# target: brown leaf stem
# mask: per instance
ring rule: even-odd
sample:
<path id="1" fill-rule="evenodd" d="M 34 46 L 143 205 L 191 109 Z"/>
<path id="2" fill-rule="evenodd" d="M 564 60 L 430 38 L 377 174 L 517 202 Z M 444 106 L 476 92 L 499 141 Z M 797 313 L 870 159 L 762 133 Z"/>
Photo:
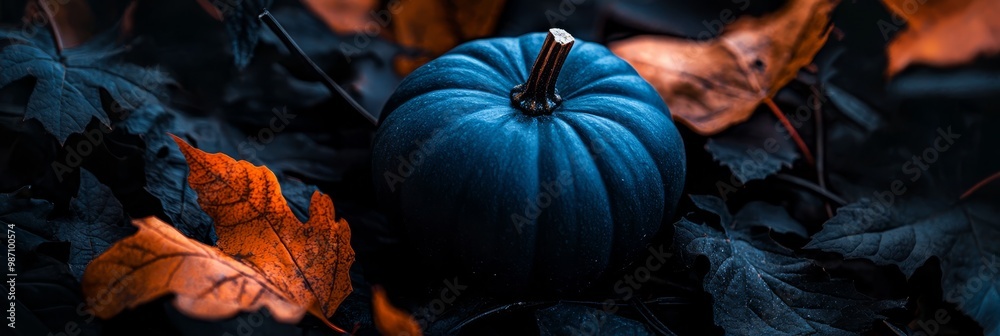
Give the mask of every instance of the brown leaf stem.
<path id="1" fill-rule="evenodd" d="M 815 165 L 815 161 L 813 155 L 801 136 L 798 133 L 791 123 L 771 98 L 765 98 L 763 101 L 780 121 L 787 130 L 806 160 L 811 165 Z"/>
<path id="2" fill-rule="evenodd" d="M 1000 178 L 1000 172 L 998 172 L 978 182 L 962 194 L 959 199 L 962 200 L 967 198 L 978 190 L 987 185 Z"/>

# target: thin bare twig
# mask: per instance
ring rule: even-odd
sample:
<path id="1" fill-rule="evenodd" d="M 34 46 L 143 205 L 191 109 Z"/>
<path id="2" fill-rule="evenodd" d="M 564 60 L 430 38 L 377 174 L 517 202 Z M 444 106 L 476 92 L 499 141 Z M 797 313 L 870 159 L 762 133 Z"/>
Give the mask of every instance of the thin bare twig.
<path id="1" fill-rule="evenodd" d="M 40 7 L 46 18 L 48 22 L 48 27 L 51 32 L 55 47 L 58 55 L 61 55 L 64 48 L 63 41 L 60 30 L 56 21 L 55 20 L 55 14 L 52 7 L 46 6 L 49 4 L 48 0 L 37 0 L 36 5 Z"/>
<path id="2" fill-rule="evenodd" d="M 322 83 L 336 96 L 338 96 L 359 113 L 373 125 L 377 126 L 378 121 L 375 116 L 365 109 L 324 72 L 323 70 L 308 57 L 275 18 L 271 14 L 267 9 L 263 9 L 262 13 L 258 17 L 282 42 L 291 53 L 295 55 L 304 63 L 320 78 Z"/>
<path id="3" fill-rule="evenodd" d="M 816 184 L 810 181 L 788 174 L 775 174 L 775 178 L 804 188 L 807 190 L 812 192 L 834 203 L 838 206 L 842 206 L 846 205 L 846 201 L 839 196 L 827 190 L 820 187 Z"/>
<path id="4" fill-rule="evenodd" d="M 970 196 L 978 190 L 996 180 L 1000 178 L 1000 172 L 998 172 L 980 181 L 974 185 L 962 194 L 959 199 L 961 200 L 965 199 Z"/>
<path id="5" fill-rule="evenodd" d="M 643 301 L 633 298 L 630 302 L 631 304 L 647 322 L 650 327 L 658 334 L 666 336 L 676 336 L 676 333 L 674 332 L 661 321 Z"/>

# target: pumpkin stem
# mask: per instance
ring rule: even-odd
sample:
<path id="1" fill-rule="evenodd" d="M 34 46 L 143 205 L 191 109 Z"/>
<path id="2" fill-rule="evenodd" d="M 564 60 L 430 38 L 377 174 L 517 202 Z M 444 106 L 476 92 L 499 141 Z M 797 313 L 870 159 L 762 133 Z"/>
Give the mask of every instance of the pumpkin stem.
<path id="1" fill-rule="evenodd" d="M 527 81 L 514 87 L 511 92 L 511 104 L 525 113 L 534 116 L 551 114 L 556 107 L 561 103 L 562 99 L 556 88 L 556 82 L 560 71 L 575 41 L 573 37 L 566 31 L 558 28 L 551 28 L 533 65 Z"/>

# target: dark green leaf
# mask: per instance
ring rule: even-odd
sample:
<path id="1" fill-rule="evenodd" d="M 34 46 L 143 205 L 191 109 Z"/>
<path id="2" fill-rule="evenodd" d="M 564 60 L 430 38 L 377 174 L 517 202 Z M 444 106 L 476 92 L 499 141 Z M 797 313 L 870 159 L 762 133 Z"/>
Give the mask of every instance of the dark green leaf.
<path id="1" fill-rule="evenodd" d="M 133 109 L 157 100 L 157 96 L 167 79 L 157 71 L 117 61 L 118 56 L 124 49 L 115 43 L 117 29 L 107 32 L 76 48 L 64 50 L 61 55 L 53 46 L 50 35 L 44 30 L 40 30 L 29 39 L 17 30 L 0 31 L 0 39 L 9 39 L 13 42 L 0 49 L 0 88 L 23 78 L 30 77 L 36 80 L 34 89 L 27 104 L 25 119 L 36 119 L 62 144 L 70 134 L 82 132 L 90 121 L 96 117 L 104 126 L 110 125 L 110 119 L 102 104 L 101 91 L 106 91 L 123 110 Z"/>
<path id="2" fill-rule="evenodd" d="M 81 180 L 78 195 L 71 202 L 67 213 L 47 220 L 53 207 L 47 200 L 19 199 L 12 195 L 0 195 L 0 222 L 14 224 L 18 230 L 19 246 L 26 249 L 33 249 L 44 243 L 57 241 L 68 242 L 70 247 L 68 264 L 69 270 L 77 280 L 81 278 L 84 270 L 91 260 L 104 251 L 114 242 L 135 232 L 135 228 L 129 224 L 121 205 L 108 187 L 99 182 L 95 176 L 85 169 L 81 169 Z"/>
<path id="3" fill-rule="evenodd" d="M 14 289 L 16 294 L 16 328 L 12 330 L 14 335 L 65 335 L 92 336 L 101 335 L 101 320 L 90 314 L 86 309 L 86 304 L 77 281 L 64 263 L 51 257 L 32 251 L 22 250 L 17 253 L 18 273 Z M 7 282 L 0 288 L 4 293 L 8 293 Z M 4 330 L 10 330 L 4 325 Z"/>
<path id="4" fill-rule="evenodd" d="M 743 123 L 732 127 L 724 132 L 708 140 L 706 148 L 712 155 L 715 160 L 728 167 L 740 182 L 746 182 L 765 178 L 792 164 L 799 155 L 787 132 L 785 132 L 780 123 L 773 115 L 764 113 L 755 113 L 750 119 Z"/>
<path id="5" fill-rule="evenodd" d="M 78 196 L 72 200 L 70 207 L 70 216 L 54 218 L 49 225 L 54 226 L 55 231 L 54 240 L 70 242 L 70 255 L 68 265 L 71 273 L 79 280 L 89 262 L 108 248 L 116 241 L 134 233 L 135 229 L 129 222 L 123 211 L 121 203 L 117 200 L 110 189 L 98 181 L 94 175 L 85 169 L 81 169 L 81 179 Z"/>
<path id="6" fill-rule="evenodd" d="M 737 214 L 735 220 L 749 227 L 765 227 L 779 233 L 787 233 L 794 234 L 803 238 L 808 236 L 808 232 L 802 224 L 790 217 L 788 213 L 784 208 L 759 201 L 747 203 Z"/>
<path id="7" fill-rule="evenodd" d="M 239 68 L 245 67 L 250 61 L 259 38 L 261 23 L 258 19 L 258 15 L 262 10 L 271 6 L 274 0 L 239 0 L 235 1 L 226 1 L 210 2 L 218 6 L 223 15 L 226 29 L 232 41 L 232 52 L 234 56 L 234 63 Z"/>
<path id="8" fill-rule="evenodd" d="M 164 213 L 175 227 L 187 236 L 205 243 L 214 244 L 215 237 L 211 218 L 201 209 L 197 202 L 197 195 L 187 182 L 188 170 L 187 162 L 174 141 L 170 139 L 168 133 L 177 131 L 176 121 L 177 116 L 162 106 L 152 105 L 134 112 L 123 124 L 129 133 L 142 135 L 146 144 L 145 163 L 147 190 L 160 201 Z"/>
<path id="9" fill-rule="evenodd" d="M 710 267 L 703 284 L 705 290 L 712 295 L 716 323 L 730 334 L 741 335 L 799 335 L 810 334 L 833 335 L 854 335 L 870 329 L 874 320 L 882 318 L 877 312 L 888 308 L 901 306 L 902 302 L 873 300 L 857 292 L 848 280 L 831 280 L 827 274 L 810 260 L 798 257 L 790 250 L 777 244 L 765 234 L 755 233 L 752 228 L 760 224 L 734 220 L 720 199 L 712 197 L 693 198 L 699 207 L 720 216 L 724 232 L 683 219 L 676 224 L 675 245 L 690 265 L 699 256 L 708 257 Z"/>
<path id="10" fill-rule="evenodd" d="M 954 303 L 982 325 L 986 334 L 1000 333 L 1000 284 L 998 258 L 1000 251 L 1000 209 L 994 199 L 972 197 L 957 203 L 945 200 L 947 192 L 944 196 L 935 198 L 918 196 L 880 202 L 867 198 L 839 209 L 836 216 L 825 223 L 823 228 L 806 247 L 839 253 L 848 258 L 864 258 L 881 265 L 896 265 L 908 276 L 932 257 L 939 257 L 941 265 L 944 299 Z"/>

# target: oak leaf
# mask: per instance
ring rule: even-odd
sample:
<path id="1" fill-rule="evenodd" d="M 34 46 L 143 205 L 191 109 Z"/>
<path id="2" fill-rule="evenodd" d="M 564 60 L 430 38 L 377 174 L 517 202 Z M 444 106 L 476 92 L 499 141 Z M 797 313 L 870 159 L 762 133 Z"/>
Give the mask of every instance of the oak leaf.
<path id="1" fill-rule="evenodd" d="M 702 135 L 712 135 L 747 119 L 761 102 L 774 96 L 780 88 L 795 78 L 799 69 L 809 64 L 826 41 L 832 28 L 829 16 L 840 0 L 790 0 L 776 12 L 760 17 L 740 18 L 725 28 L 723 34 L 712 40 L 701 42 L 693 40 L 659 36 L 639 36 L 611 44 L 610 48 L 616 54 L 627 61 L 648 81 L 655 87 L 669 107 L 674 116 Z"/>
<path id="2" fill-rule="evenodd" d="M 893 38 L 888 47 L 888 58 L 889 62 L 887 72 L 891 77 L 912 64 L 926 64 L 936 66 L 951 66 L 966 63 L 979 56 L 1000 54 L 1000 21 L 996 20 L 1000 13 L 1000 2 L 993 0 L 945 0 L 927 1 L 899 0 L 883 0 L 886 6 L 893 12 L 906 20 L 907 27 Z M 888 22 L 880 22 L 879 26 L 884 33 L 899 28 Z"/>
<path id="3" fill-rule="evenodd" d="M 373 288 L 372 305 L 374 322 L 377 329 L 382 335 L 403 336 L 416 336 L 423 335 L 419 325 L 412 316 L 392 305 L 389 301 L 383 288 L 377 286 Z"/>
<path id="4" fill-rule="evenodd" d="M 686 265 L 695 265 L 701 257 L 707 258 L 709 265 L 702 286 L 712 297 L 715 324 L 723 328 L 727 335 L 860 335 L 871 329 L 873 322 L 886 318 L 879 312 L 903 307 L 906 300 L 880 300 L 871 298 L 857 291 L 850 281 L 830 277 L 825 270 L 811 260 L 799 256 L 792 250 L 771 239 L 767 230 L 804 233 L 805 229 L 782 208 L 762 202 L 749 203 L 733 215 L 727 208 L 724 200 L 713 196 L 691 195 L 692 202 L 711 219 L 718 218 L 720 230 L 707 223 L 696 223 L 685 217 L 675 223 L 674 243 Z"/>
<path id="5" fill-rule="evenodd" d="M 336 309 L 352 290 L 349 271 L 355 255 L 350 245 L 350 229 L 345 219 L 336 219 L 332 201 L 328 195 L 314 192 L 311 199 L 308 222 L 302 223 L 294 214 L 282 195 L 276 176 L 265 167 L 258 167 L 246 161 L 237 161 L 224 154 L 209 154 L 194 148 L 182 140 L 173 136 L 190 167 L 189 182 L 198 195 L 198 203 L 207 214 L 214 219 L 218 246 L 222 251 L 235 256 L 261 273 L 293 301 L 306 307 L 310 312 L 326 321 L 325 316 L 332 316 Z"/>
<path id="6" fill-rule="evenodd" d="M 396 58 L 395 65 L 398 73 L 405 75 L 463 42 L 489 35 L 494 31 L 505 3 L 504 0 L 465 1 L 447 0 L 399 0 L 397 7 L 389 6 L 387 8 L 393 15 L 391 34 L 396 42 L 404 46 L 422 51 L 419 55 L 401 55 Z"/>
<path id="7" fill-rule="evenodd" d="M 132 308 L 170 293 L 175 294 L 174 306 L 183 313 L 205 319 L 220 319 L 230 317 L 241 311 L 255 311 L 266 306 L 276 321 L 291 323 L 299 321 L 305 312 L 305 308 L 291 300 L 257 271 L 216 249 L 184 236 L 174 228 L 153 216 L 132 221 L 139 229 L 137 233 L 121 240 L 91 262 L 84 273 L 81 284 L 91 309 L 95 316 L 108 319 L 126 308 Z"/>
<path id="8" fill-rule="evenodd" d="M 120 61 L 122 50 L 116 40 L 118 36 L 116 30 L 109 30 L 72 49 L 61 50 L 52 41 L 53 37 L 48 30 L 41 29 L 35 34 L 27 35 L 18 30 L 0 30 L 0 65 L 0 89 L 24 79 L 30 78 L 35 82 L 24 111 L 24 119 L 35 119 L 62 144 L 73 134 L 82 133 L 93 119 L 97 119 L 103 126 L 111 126 L 111 117 L 106 110 L 102 96 L 107 95 L 121 107 L 140 108 L 154 103 L 165 96 L 162 87 L 171 82 L 163 73 L 155 69 L 149 69 Z"/>

